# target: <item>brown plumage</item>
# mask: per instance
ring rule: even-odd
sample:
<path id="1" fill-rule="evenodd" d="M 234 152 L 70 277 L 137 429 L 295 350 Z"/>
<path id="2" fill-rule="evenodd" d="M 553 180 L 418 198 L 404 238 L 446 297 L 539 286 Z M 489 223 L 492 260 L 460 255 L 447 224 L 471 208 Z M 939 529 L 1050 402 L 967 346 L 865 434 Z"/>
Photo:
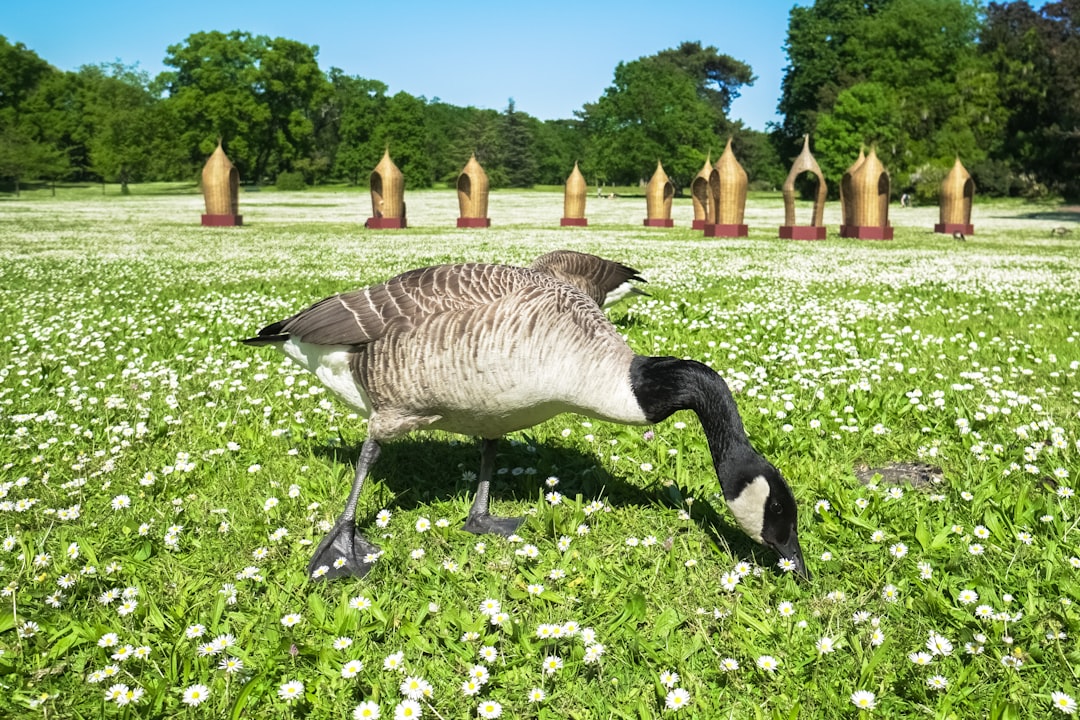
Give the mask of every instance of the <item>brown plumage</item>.
<path id="1" fill-rule="evenodd" d="M 646 295 L 643 291 L 631 285 L 630 281 L 646 282 L 634 268 L 595 255 L 568 250 L 556 250 L 538 257 L 529 267 L 547 273 L 561 281 L 575 286 L 591 297 L 600 307 L 607 307 L 630 294 Z"/>

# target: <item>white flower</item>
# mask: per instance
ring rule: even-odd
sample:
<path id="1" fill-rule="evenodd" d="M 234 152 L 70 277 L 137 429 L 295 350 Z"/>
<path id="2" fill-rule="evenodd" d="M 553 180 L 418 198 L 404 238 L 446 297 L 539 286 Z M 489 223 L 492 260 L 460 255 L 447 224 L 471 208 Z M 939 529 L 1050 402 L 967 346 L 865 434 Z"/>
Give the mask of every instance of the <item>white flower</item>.
<path id="1" fill-rule="evenodd" d="M 357 706 L 352 713 L 354 720 L 378 720 L 381 716 L 381 712 L 379 706 L 375 703 L 371 701 L 366 701 Z"/>
<path id="2" fill-rule="evenodd" d="M 204 702 L 209 696 L 209 690 L 206 685 L 197 684 L 189 687 L 184 690 L 182 698 L 182 702 L 190 706 L 197 706 Z"/>
<path id="3" fill-rule="evenodd" d="M 1067 715 L 1072 715 L 1076 713 L 1077 709 L 1077 703 L 1071 696 L 1063 692 L 1057 691 L 1053 691 L 1051 695 L 1052 706 L 1060 712 Z"/>
<path id="4" fill-rule="evenodd" d="M 857 690 L 851 696 L 851 702 L 858 708 L 864 710 L 873 710 L 876 706 L 876 697 L 874 693 L 866 690 Z"/>
<path id="5" fill-rule="evenodd" d="M 677 710 L 689 704 L 691 699 L 690 695 L 685 689 L 679 688 L 675 688 L 667 694 L 665 701 L 665 705 L 668 709 Z"/>

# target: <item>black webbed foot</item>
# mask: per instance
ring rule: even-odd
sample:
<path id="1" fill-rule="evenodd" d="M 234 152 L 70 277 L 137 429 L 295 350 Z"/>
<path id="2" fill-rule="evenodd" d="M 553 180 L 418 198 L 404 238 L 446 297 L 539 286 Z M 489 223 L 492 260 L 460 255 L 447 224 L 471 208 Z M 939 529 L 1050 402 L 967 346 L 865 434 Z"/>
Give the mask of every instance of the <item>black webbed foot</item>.
<path id="1" fill-rule="evenodd" d="M 507 537 L 513 535 L 524 521 L 525 517 L 509 518 L 495 517 L 486 513 L 482 514 L 469 515 L 463 527 L 465 531 L 476 534 L 495 534 Z"/>
<path id="2" fill-rule="evenodd" d="M 360 533 L 352 520 L 338 522 L 322 540 L 308 564 L 307 571 L 311 579 L 326 580 L 346 576 L 363 577 L 371 568 L 380 552 L 379 548 L 366 540 Z"/>

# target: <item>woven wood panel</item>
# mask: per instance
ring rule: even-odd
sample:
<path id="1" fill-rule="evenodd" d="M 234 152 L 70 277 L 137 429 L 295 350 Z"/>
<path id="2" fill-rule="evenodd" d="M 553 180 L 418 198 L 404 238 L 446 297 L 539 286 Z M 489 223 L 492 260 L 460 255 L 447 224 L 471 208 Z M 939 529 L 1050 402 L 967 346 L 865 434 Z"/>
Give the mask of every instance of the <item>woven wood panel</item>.
<path id="1" fill-rule="evenodd" d="M 788 176 L 782 187 L 785 211 L 785 226 L 796 226 L 795 207 L 795 181 L 802 173 L 809 172 L 814 175 L 817 180 L 817 184 L 810 226 L 815 227 L 823 227 L 823 218 L 824 206 L 827 194 L 827 185 L 823 174 L 816 160 L 810 152 L 808 135 L 804 135 L 803 149 L 794 161 Z"/>
<path id="2" fill-rule="evenodd" d="M 576 161 L 572 170 L 566 181 L 564 192 L 564 210 L 563 217 L 567 219 L 581 219 L 585 217 L 585 212 L 587 192 L 587 184 L 584 177 L 580 171 Z"/>
<path id="3" fill-rule="evenodd" d="M 865 161 L 864 149 L 860 148 L 859 154 L 856 160 L 845 172 L 842 177 L 840 191 L 841 205 L 842 225 L 847 226 L 854 226 L 853 210 L 854 206 L 851 199 L 853 194 L 852 179 L 853 174 Z"/>
<path id="4" fill-rule="evenodd" d="M 226 155 L 219 138 L 217 147 L 204 166 L 202 173 L 202 187 L 207 215 L 239 215 L 238 200 L 239 179 L 238 172 Z"/>
<path id="5" fill-rule="evenodd" d="M 888 227 L 888 210 L 890 190 L 890 179 L 887 171 L 876 155 L 876 150 L 872 147 L 864 162 L 851 174 L 852 192 L 851 198 L 853 225 L 864 227 Z"/>
<path id="6" fill-rule="evenodd" d="M 463 169 L 457 180 L 457 191 L 461 218 L 486 218 L 488 211 L 489 181 L 485 172 L 473 154 Z"/>
<path id="7" fill-rule="evenodd" d="M 952 224 L 969 225 L 971 221 L 972 206 L 974 193 L 974 184 L 970 175 L 957 156 L 953 166 L 942 182 L 940 196 L 940 223 L 945 224 Z"/>
<path id="8" fill-rule="evenodd" d="M 674 195 L 674 186 L 663 169 L 659 160 L 656 170 L 646 187 L 647 220 L 665 220 L 670 219 L 671 215 L 672 200 Z"/>
<path id="9" fill-rule="evenodd" d="M 374 218 L 401 219 L 405 218 L 404 185 L 404 179 L 402 173 L 392 160 L 387 149 L 384 155 L 371 174 L 370 179 L 370 188 L 373 213 Z"/>
<path id="10" fill-rule="evenodd" d="M 723 225 L 743 225 L 747 195 L 748 179 L 747 174 L 736 158 L 732 149 L 732 142 L 729 138 L 723 153 L 717 162 L 715 168 L 718 174 L 718 193 L 716 197 L 717 209 L 716 222 Z"/>
<path id="11" fill-rule="evenodd" d="M 713 171 L 710 154 L 706 159 L 703 167 L 691 182 L 691 196 L 693 208 L 693 217 L 695 221 L 712 222 L 711 212 L 712 208 L 712 194 L 709 183 L 709 178 Z"/>

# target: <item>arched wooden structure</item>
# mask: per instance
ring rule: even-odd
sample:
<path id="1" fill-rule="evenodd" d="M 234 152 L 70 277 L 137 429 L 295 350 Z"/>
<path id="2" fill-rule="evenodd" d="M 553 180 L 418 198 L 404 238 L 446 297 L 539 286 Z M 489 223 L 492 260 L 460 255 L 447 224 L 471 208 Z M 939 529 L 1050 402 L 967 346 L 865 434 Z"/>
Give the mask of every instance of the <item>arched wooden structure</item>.
<path id="1" fill-rule="evenodd" d="M 587 184 L 584 177 L 580 171 L 576 160 L 573 169 L 566 181 L 564 189 L 564 212 L 560 222 L 560 226 L 587 226 L 588 223 L 585 214 L 587 191 Z"/>
<path id="2" fill-rule="evenodd" d="M 372 229 L 397 229 L 406 227 L 406 207 L 404 199 L 404 178 L 400 170 L 393 162 L 387 149 L 382 158 L 370 175 L 370 188 L 373 216 L 366 221 L 365 226 Z"/>
<path id="3" fill-rule="evenodd" d="M 691 196 L 693 208 L 692 230 L 703 230 L 704 226 L 712 222 L 713 192 L 710 185 L 710 178 L 715 172 L 711 160 L 711 153 L 706 159 L 703 167 L 691 182 Z"/>
<path id="4" fill-rule="evenodd" d="M 658 160 L 657 168 L 646 187 L 646 203 L 647 215 L 643 225 L 650 227 L 673 227 L 674 223 L 671 217 L 671 210 L 674 193 L 674 186 L 663 169 L 660 161 Z"/>
<path id="5" fill-rule="evenodd" d="M 787 239 L 810 240 L 820 240 L 826 238 L 826 229 L 823 222 L 824 206 L 827 194 L 827 185 L 823 174 L 816 160 L 810 152 L 808 135 L 804 135 L 803 149 L 796 158 L 782 187 L 785 211 L 784 225 L 779 228 L 779 237 Z M 805 172 L 809 172 L 816 178 L 817 182 L 810 225 L 796 225 L 795 200 L 795 180 Z"/>
<path id="6" fill-rule="evenodd" d="M 974 190 L 974 184 L 970 175 L 957 156 L 953 166 L 942 182 L 939 201 L 940 221 L 934 228 L 935 233 L 972 235 L 974 231 L 971 218 Z"/>
<path id="7" fill-rule="evenodd" d="M 861 163 L 857 162 L 844 176 L 841 187 L 847 224 L 841 226 L 841 237 L 864 239 L 893 239 L 893 230 L 888 221 L 888 209 L 890 197 L 890 179 L 887 171 L 876 155 L 876 149 L 872 148 Z"/>
<path id="8" fill-rule="evenodd" d="M 239 180 L 238 171 L 225 154 L 220 137 L 216 148 L 202 169 L 202 190 L 204 197 L 206 213 L 201 216 L 201 225 L 218 227 L 242 225 L 242 217 L 239 213 L 238 193 L 239 189 Z"/>
<path id="9" fill-rule="evenodd" d="M 748 184 L 748 175 L 736 158 L 732 149 L 732 140 L 729 138 L 724 151 L 715 166 L 716 176 L 716 184 L 710 183 L 713 194 L 713 221 L 704 227 L 704 235 L 708 237 L 747 237 L 748 228 L 744 221 Z"/>
<path id="10" fill-rule="evenodd" d="M 489 182 L 485 172 L 473 154 L 457 178 L 457 190 L 460 212 L 460 216 L 457 221 L 457 227 L 481 228 L 490 226 L 490 220 L 487 216 L 488 209 Z"/>

